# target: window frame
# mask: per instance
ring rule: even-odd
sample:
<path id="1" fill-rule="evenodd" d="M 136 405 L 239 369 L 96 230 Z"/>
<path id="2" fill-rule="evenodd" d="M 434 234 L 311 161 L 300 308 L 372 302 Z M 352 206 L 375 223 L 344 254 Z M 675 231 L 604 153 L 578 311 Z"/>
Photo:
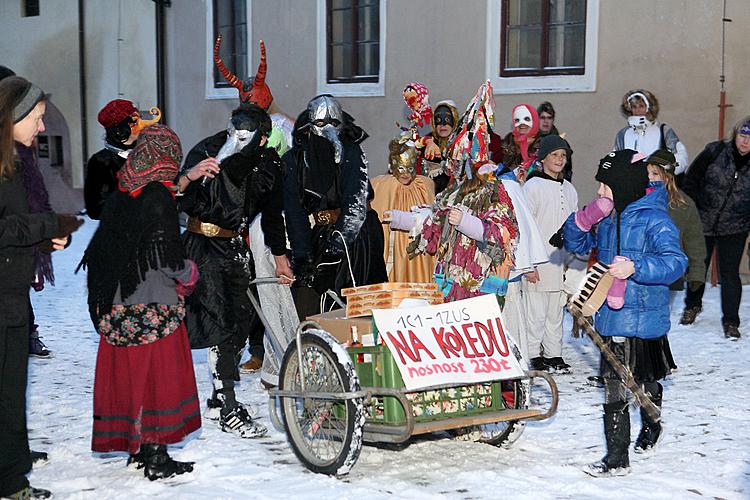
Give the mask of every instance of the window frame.
<path id="1" fill-rule="evenodd" d="M 592 92 L 596 90 L 596 79 L 598 55 L 598 37 L 600 0 L 586 0 L 585 22 L 584 72 L 572 73 L 568 70 L 535 71 L 524 70 L 501 73 L 505 56 L 503 47 L 505 30 L 505 0 L 487 0 L 487 45 L 486 72 L 496 94 L 506 94 L 558 92 Z M 500 26 L 495 25 L 494 20 L 499 20 Z"/>
<path id="2" fill-rule="evenodd" d="M 317 0 L 317 93 L 327 93 L 335 96 L 346 97 L 369 96 L 384 96 L 386 40 L 386 17 L 387 0 L 377 0 L 379 4 L 379 69 L 376 81 L 364 81 L 360 80 L 351 82 L 328 82 L 328 73 L 331 62 L 328 43 L 328 35 L 330 27 L 327 12 L 327 6 L 328 0 Z"/>
<path id="3" fill-rule="evenodd" d="M 215 42 L 214 0 L 205 0 L 206 12 L 206 62 L 205 81 L 206 87 L 205 98 L 209 100 L 222 99 L 234 99 L 238 98 L 238 93 L 237 89 L 231 86 L 223 87 L 215 87 L 214 73 L 215 69 L 213 58 L 213 50 Z M 253 60 L 253 55 L 254 47 L 252 43 L 252 23 L 251 0 L 245 0 L 246 18 L 246 27 L 247 57 L 246 66 L 250 71 L 254 71 Z M 236 75 L 244 81 L 249 75 Z"/>

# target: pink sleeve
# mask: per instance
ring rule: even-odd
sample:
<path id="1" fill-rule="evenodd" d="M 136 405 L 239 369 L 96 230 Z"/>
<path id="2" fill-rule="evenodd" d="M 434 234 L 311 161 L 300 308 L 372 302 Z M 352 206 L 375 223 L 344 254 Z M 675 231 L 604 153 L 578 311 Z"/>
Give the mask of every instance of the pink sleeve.
<path id="1" fill-rule="evenodd" d="M 478 241 L 484 241 L 484 226 L 481 219 L 468 213 L 464 212 L 461 220 L 456 229 L 468 237 Z"/>

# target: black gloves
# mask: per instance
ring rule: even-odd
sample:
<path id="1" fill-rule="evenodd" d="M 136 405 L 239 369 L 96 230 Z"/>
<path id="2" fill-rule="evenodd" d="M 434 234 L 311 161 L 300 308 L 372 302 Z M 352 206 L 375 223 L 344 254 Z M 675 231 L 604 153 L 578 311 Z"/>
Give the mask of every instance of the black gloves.
<path id="1" fill-rule="evenodd" d="M 564 243 L 563 230 L 564 224 L 558 230 L 549 240 L 549 244 L 557 248 L 563 249 Z"/>
<path id="2" fill-rule="evenodd" d="M 65 214 L 57 214 L 58 227 L 58 231 L 54 237 L 59 238 L 65 237 L 70 235 L 74 232 L 83 224 L 84 220 L 73 215 Z"/>

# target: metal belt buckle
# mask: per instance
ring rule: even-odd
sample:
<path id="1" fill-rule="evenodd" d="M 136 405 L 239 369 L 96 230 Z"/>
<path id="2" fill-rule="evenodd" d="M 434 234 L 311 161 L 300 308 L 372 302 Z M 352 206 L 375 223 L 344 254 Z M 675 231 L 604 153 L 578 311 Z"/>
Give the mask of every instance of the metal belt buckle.
<path id="1" fill-rule="evenodd" d="M 221 229 L 219 226 L 214 224 L 205 222 L 201 222 L 200 225 L 201 233 L 208 237 L 216 237 L 219 233 Z"/>

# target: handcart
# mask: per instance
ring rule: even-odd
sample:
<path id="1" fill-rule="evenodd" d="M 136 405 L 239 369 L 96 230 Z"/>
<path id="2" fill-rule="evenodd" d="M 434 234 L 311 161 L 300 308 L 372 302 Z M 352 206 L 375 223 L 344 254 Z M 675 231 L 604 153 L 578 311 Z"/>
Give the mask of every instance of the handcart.
<path id="1" fill-rule="evenodd" d="M 340 476 L 348 473 L 357 460 L 363 443 L 402 443 L 417 435 L 441 431 L 456 433 L 474 432 L 480 442 L 498 446 L 508 446 L 520 436 L 525 421 L 548 419 L 557 411 L 558 391 L 554 379 L 546 372 L 526 371 L 523 377 L 509 380 L 496 380 L 464 385 L 440 385 L 413 392 L 407 391 L 399 370 L 388 347 L 383 344 L 371 346 L 343 345 L 315 321 L 302 321 L 296 329 L 295 338 L 287 347 L 280 362 L 279 387 L 269 390 L 269 411 L 273 425 L 287 434 L 290 445 L 300 461 L 313 472 Z M 547 408 L 530 408 L 531 383 L 534 378 L 542 378 L 548 385 L 550 396 Z M 268 325 L 256 299 L 249 295 L 267 329 Z M 275 282 L 275 279 L 259 278 L 257 284 Z"/>

